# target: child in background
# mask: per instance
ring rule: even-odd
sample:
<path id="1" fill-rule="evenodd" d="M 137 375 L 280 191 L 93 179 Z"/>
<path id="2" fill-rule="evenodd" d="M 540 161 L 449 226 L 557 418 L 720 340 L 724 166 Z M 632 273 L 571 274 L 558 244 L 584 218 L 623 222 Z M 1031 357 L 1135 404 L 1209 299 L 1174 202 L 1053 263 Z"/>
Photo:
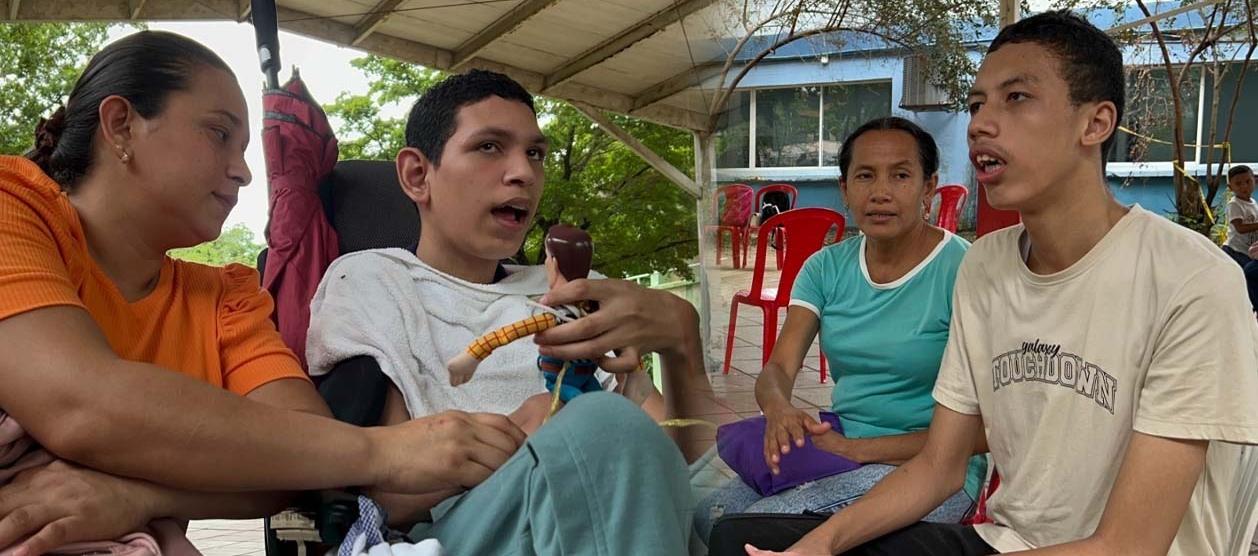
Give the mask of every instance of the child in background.
<path id="1" fill-rule="evenodd" d="M 1228 203 L 1226 216 L 1229 227 L 1228 239 L 1223 248 L 1244 270 L 1247 282 L 1249 299 L 1254 310 L 1258 312 L 1258 261 L 1254 261 L 1251 249 L 1258 243 L 1258 204 L 1251 198 L 1256 184 L 1254 174 L 1250 167 L 1243 165 L 1236 165 L 1228 170 L 1228 186 L 1233 194 L 1233 199 Z"/>

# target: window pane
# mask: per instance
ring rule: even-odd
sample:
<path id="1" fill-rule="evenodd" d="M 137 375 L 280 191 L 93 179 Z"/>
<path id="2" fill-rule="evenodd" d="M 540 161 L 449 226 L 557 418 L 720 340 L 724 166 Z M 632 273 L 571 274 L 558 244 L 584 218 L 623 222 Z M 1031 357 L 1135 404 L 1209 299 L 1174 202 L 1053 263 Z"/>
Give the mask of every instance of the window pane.
<path id="1" fill-rule="evenodd" d="M 823 135 L 822 146 L 823 166 L 838 166 L 839 151 L 843 140 L 858 127 L 872 119 L 891 115 L 891 84 L 887 82 L 874 83 L 826 86 L 823 98 Z"/>
<path id="2" fill-rule="evenodd" d="M 1155 139 L 1149 140 L 1121 130 L 1116 131 L 1115 146 L 1109 160 L 1117 162 L 1166 162 L 1172 160 L 1173 147 L 1162 142 L 1172 142 L 1174 135 L 1172 120 L 1174 112 L 1169 83 L 1165 69 L 1142 67 L 1136 67 L 1128 69 L 1126 77 L 1127 99 L 1123 125 L 1136 134 Z M 1198 101 L 1200 91 L 1199 70 L 1193 70 L 1185 78 L 1181 86 L 1183 117 L 1183 131 L 1185 144 L 1196 144 Z M 1191 162 L 1195 157 L 1195 149 L 1187 146 L 1184 150 L 1184 159 Z"/>
<path id="3" fill-rule="evenodd" d="M 1240 98 L 1236 106 L 1229 138 L 1231 145 L 1231 158 L 1234 163 L 1258 163 L 1258 126 L 1252 125 L 1254 115 L 1258 113 L 1258 69 L 1251 65 L 1241 85 Z M 1202 143 L 1208 144 L 1221 142 L 1227 129 L 1227 125 L 1240 74 L 1241 64 L 1230 64 L 1222 75 L 1218 103 L 1213 102 L 1214 80 L 1210 72 L 1206 73 L 1204 113 L 1207 122 L 1213 119 L 1215 123 L 1213 132 L 1208 124 L 1203 131 Z M 1217 163 L 1224 159 L 1226 154 L 1222 148 L 1216 148 L 1210 157 L 1203 147 L 1200 162 L 1204 163 L 1208 160 Z"/>
<path id="4" fill-rule="evenodd" d="M 819 88 L 814 86 L 790 89 L 761 90 L 756 92 L 756 147 L 757 167 L 779 167 L 816 166 L 818 162 L 818 132 L 820 99 Z"/>
<path id="5" fill-rule="evenodd" d="M 718 121 L 715 145 L 717 168 L 747 168 L 749 159 L 750 109 L 750 94 L 744 91 L 734 93 L 730 98 L 725 110 Z"/>

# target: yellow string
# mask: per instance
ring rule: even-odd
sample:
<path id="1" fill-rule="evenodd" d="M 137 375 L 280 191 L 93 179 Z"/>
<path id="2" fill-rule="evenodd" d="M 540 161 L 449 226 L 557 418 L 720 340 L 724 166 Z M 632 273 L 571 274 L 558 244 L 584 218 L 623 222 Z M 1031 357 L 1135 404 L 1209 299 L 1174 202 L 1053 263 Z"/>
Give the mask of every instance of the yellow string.
<path id="1" fill-rule="evenodd" d="M 1192 181 L 1199 196 L 1209 222 L 1213 226 L 1216 221 L 1214 214 L 1205 197 L 1199 181 L 1176 162 L 1172 161 L 1172 166 L 1184 177 Z M 1223 159 L 1219 164 L 1231 164 L 1231 142 L 1225 142 L 1216 144 L 1184 144 L 1183 147 L 1192 147 L 1221 148 L 1223 152 Z M 1130 135 L 1155 143 L 1174 146 L 1174 143 L 1139 133 L 1120 125 L 1118 129 Z M 1224 231 L 1224 239 L 1226 236 L 1226 231 Z"/>
<path id="2" fill-rule="evenodd" d="M 1172 142 L 1156 138 L 1136 132 L 1124 126 L 1119 125 L 1118 129 L 1126 133 L 1146 140 L 1151 142 L 1174 146 Z M 1230 152 L 1231 145 L 1229 141 L 1216 144 L 1184 144 L 1183 147 L 1192 147 L 1223 148 L 1226 152 Z M 1230 155 L 1226 158 L 1230 159 Z"/>
<path id="3" fill-rule="evenodd" d="M 561 368 L 556 378 L 555 383 L 551 406 L 546 417 L 544 418 L 543 423 L 544 425 L 559 409 L 561 388 L 563 379 L 571 362 L 566 362 Z"/>

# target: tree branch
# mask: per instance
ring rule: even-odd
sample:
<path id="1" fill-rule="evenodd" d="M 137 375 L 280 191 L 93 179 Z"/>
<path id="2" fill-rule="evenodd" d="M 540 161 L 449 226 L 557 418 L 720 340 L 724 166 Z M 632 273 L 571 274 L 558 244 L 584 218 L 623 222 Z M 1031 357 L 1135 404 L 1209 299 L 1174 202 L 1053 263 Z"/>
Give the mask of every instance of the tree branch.
<path id="1" fill-rule="evenodd" d="M 707 126 L 709 130 L 715 130 L 720 117 L 730 96 L 741 81 L 753 67 L 778 48 L 801 39 L 831 32 L 848 31 L 863 33 L 878 37 L 901 46 L 910 47 L 904 40 L 871 30 L 842 27 L 824 27 L 803 32 L 778 41 L 772 46 L 763 50 L 743 66 L 732 82 L 719 93 L 718 100 L 714 104 Z"/>
<path id="2" fill-rule="evenodd" d="M 1229 143 L 1236 111 L 1241 95 L 1242 87 L 1245 80 L 1250 62 L 1258 45 L 1258 32 L 1255 28 L 1252 10 L 1252 6 L 1248 0 L 1244 0 L 1246 11 L 1246 25 L 1249 38 L 1249 45 L 1247 50 L 1238 75 L 1227 117 L 1222 142 Z M 1218 190 L 1218 183 L 1222 178 L 1224 171 L 1223 164 L 1232 162 L 1230 160 L 1220 160 L 1219 175 L 1211 184 L 1208 193 L 1208 201 L 1212 204 Z M 1211 122 L 1212 144 L 1217 144 L 1217 139 L 1213 136 L 1216 129 L 1215 122 Z M 1230 146 L 1224 155 L 1230 154 Z"/>
<path id="3" fill-rule="evenodd" d="M 573 151 L 575 143 L 575 124 L 568 128 L 569 133 L 565 150 L 562 160 L 563 171 L 562 176 L 565 181 L 571 180 L 572 174 L 572 163 Z"/>
<path id="4" fill-rule="evenodd" d="M 641 165 L 638 170 L 631 175 L 621 180 L 617 185 L 612 187 L 610 193 L 613 196 L 617 197 L 621 190 L 627 186 L 633 181 L 647 173 L 650 169 L 649 165 Z"/>
<path id="5" fill-rule="evenodd" d="M 1174 152 L 1175 170 L 1173 174 L 1176 187 L 1176 203 L 1177 209 L 1183 216 L 1187 205 L 1189 197 L 1186 192 L 1185 176 L 1182 170 L 1184 161 L 1183 156 L 1182 102 L 1179 80 L 1176 77 L 1170 54 L 1159 26 L 1155 20 L 1149 23 L 1153 35 L 1162 55 L 1170 87 L 1174 114 L 1172 123 L 1174 136 L 1172 140 Z M 1137 5 L 1146 17 L 1153 17 L 1144 0 L 1136 0 Z"/>
<path id="6" fill-rule="evenodd" d="M 584 154 L 579 162 L 575 164 L 575 173 L 580 173 L 584 171 L 595 157 L 600 154 L 615 141 L 607 133 L 597 133 L 592 136 L 591 143 L 585 150 Z"/>

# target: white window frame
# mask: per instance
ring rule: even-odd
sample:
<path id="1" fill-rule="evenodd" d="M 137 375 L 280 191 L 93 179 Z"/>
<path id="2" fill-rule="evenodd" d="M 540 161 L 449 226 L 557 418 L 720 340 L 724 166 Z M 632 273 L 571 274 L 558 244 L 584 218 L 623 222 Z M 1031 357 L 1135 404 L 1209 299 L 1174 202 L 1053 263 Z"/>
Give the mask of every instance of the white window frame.
<path id="1" fill-rule="evenodd" d="M 821 83 L 806 83 L 783 87 L 765 87 L 741 89 L 737 92 L 746 92 L 749 96 L 748 158 L 746 167 L 738 168 L 716 168 L 722 179 L 740 180 L 753 179 L 797 179 L 814 177 L 820 179 L 837 178 L 839 166 L 825 166 L 823 147 L 825 88 L 832 86 L 845 86 L 887 83 L 890 93 L 888 100 L 888 114 L 894 114 L 894 83 L 892 79 L 883 78 L 865 80 Z M 819 87 L 819 105 L 817 126 L 818 132 L 817 138 L 818 162 L 815 166 L 768 167 L 756 167 L 757 114 L 758 92 L 762 90 L 790 90 L 802 87 Z"/>

